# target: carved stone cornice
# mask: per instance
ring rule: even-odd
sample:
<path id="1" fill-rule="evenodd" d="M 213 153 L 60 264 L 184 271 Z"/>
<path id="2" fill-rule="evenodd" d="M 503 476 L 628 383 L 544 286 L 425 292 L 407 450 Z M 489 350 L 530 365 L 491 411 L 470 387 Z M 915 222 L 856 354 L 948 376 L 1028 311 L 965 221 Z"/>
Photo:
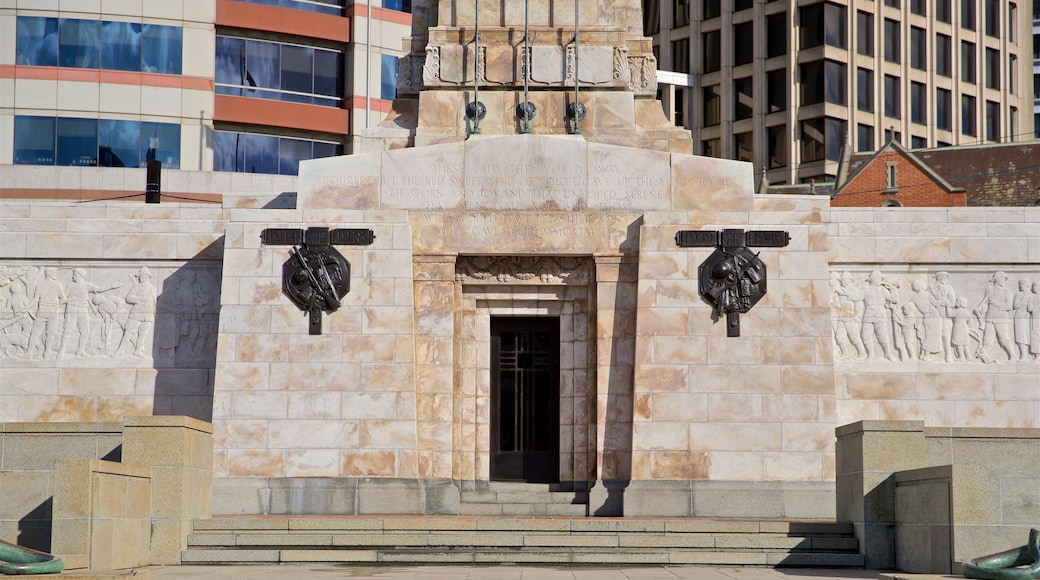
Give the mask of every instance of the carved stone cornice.
<path id="1" fill-rule="evenodd" d="M 594 266 L 589 258 L 544 256 L 536 257 L 502 256 L 459 256 L 455 269 L 457 281 L 466 284 L 496 285 L 501 284 L 588 284 L 594 280 Z"/>

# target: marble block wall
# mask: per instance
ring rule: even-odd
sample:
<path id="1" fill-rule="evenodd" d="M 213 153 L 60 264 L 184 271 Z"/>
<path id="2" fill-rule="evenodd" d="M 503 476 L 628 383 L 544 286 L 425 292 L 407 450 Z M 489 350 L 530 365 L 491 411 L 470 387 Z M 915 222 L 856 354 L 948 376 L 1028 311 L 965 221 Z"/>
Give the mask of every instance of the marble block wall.
<path id="1" fill-rule="evenodd" d="M 632 480 L 823 481 L 834 478 L 833 433 L 835 406 L 827 288 L 827 200 L 811 196 L 753 197 L 747 188 L 744 196 L 718 200 L 696 211 L 645 214 L 641 232 L 633 430 Z M 753 248 L 767 267 L 768 293 L 741 320 L 740 337 L 727 338 L 724 318 L 713 324 L 711 307 L 698 297 L 697 267 L 715 248 L 677 248 L 674 233 L 684 229 L 720 229 L 737 227 L 748 230 L 782 230 L 790 232 L 790 244 L 784 248 Z"/>
<path id="2" fill-rule="evenodd" d="M 413 270 L 410 227 L 404 212 L 315 209 L 254 209 L 229 207 L 221 295 L 221 312 L 213 413 L 216 476 L 368 476 L 414 478 L 418 476 L 415 413 Z M 336 312 L 324 316 L 322 335 L 309 335 L 307 316 L 282 295 L 282 264 L 290 258 L 288 246 L 261 246 L 259 233 L 266 227 L 307 227 L 318 226 L 372 228 L 376 236 L 372 246 L 341 246 L 337 248 L 351 265 L 351 289 Z"/>
<path id="3" fill-rule="evenodd" d="M 959 208 L 925 209 L 842 208 L 832 210 L 828 223 L 832 338 L 835 355 L 835 380 L 838 425 L 861 420 L 916 420 L 941 427 L 1040 427 L 1040 208 Z"/>

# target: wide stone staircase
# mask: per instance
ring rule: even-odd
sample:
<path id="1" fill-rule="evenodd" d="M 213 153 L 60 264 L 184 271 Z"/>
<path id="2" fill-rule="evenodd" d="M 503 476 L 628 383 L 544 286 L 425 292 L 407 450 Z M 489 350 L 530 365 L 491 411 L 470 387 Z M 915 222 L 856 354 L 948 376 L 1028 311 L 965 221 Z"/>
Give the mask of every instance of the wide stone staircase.
<path id="1" fill-rule="evenodd" d="M 864 563 L 850 525 L 822 521 L 752 520 L 726 520 L 683 518 L 594 518 L 570 516 L 464 515 L 456 516 L 276 516 L 220 517 L 196 521 L 181 560 L 183 564 L 325 562 L 411 563 L 527 563 L 595 565 L 600 564 L 690 564 L 740 566 L 862 567 Z"/>
<path id="2" fill-rule="evenodd" d="M 588 515 L 588 493 L 584 491 L 572 491 L 555 484 L 544 484 L 497 482 L 487 482 L 479 489 L 464 489 L 460 492 L 459 515 L 550 516 L 567 516 L 582 517 Z"/>

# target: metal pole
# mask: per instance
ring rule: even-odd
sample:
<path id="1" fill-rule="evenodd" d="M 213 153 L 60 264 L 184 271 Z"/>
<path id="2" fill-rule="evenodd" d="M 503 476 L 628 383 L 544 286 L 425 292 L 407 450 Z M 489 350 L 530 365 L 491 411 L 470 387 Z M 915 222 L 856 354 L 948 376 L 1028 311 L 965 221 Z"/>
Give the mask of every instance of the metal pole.
<path id="1" fill-rule="evenodd" d="M 479 14 L 479 4 L 480 0 L 475 0 L 475 25 L 474 48 L 474 88 L 473 111 L 473 134 L 480 134 L 479 93 L 479 71 L 480 49 Z"/>
<path id="2" fill-rule="evenodd" d="M 529 106 L 529 80 L 531 64 L 530 52 L 529 29 L 529 0 L 525 0 L 525 29 L 524 46 L 525 54 L 524 91 L 524 97 L 525 105 Z M 529 108 L 525 107 L 521 125 L 521 133 L 530 133 L 528 114 Z"/>
<path id="3" fill-rule="evenodd" d="M 578 113 L 580 105 L 579 96 L 579 0 L 574 0 L 574 4 L 575 8 L 574 13 L 574 43 L 575 47 L 574 66 L 574 76 L 575 80 L 574 91 L 574 134 L 581 134 L 580 124 L 580 117 Z"/>

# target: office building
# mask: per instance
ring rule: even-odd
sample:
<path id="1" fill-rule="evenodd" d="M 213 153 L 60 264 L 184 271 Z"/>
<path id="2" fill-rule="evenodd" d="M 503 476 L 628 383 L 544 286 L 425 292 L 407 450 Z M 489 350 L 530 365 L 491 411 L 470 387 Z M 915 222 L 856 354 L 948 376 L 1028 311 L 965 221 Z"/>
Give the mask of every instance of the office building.
<path id="1" fill-rule="evenodd" d="M 842 147 L 847 141 L 854 151 L 874 151 L 892 139 L 911 149 L 1032 139 L 1035 130 L 1029 116 L 1035 105 L 1029 91 L 1033 68 L 1028 55 L 1032 29 L 1028 11 L 1033 7 L 1006 0 L 882 0 L 786 1 L 744 0 L 703 2 L 644 0 L 644 32 L 653 38 L 660 69 L 690 74 L 691 86 L 680 89 L 676 98 L 677 120 L 692 131 L 694 153 L 754 162 L 757 182 L 765 175 L 771 185 L 833 181 Z"/>
<path id="2" fill-rule="evenodd" d="M 138 167 L 154 157 L 167 168 L 296 175 L 300 160 L 350 152 L 352 138 L 366 127 L 378 123 L 389 109 L 395 92 L 397 58 L 402 54 L 401 39 L 409 34 L 411 6 L 409 0 L 384 0 L 380 6 L 335 0 L 186 0 L 182 2 L 14 0 L 0 7 L 0 164 Z"/>

